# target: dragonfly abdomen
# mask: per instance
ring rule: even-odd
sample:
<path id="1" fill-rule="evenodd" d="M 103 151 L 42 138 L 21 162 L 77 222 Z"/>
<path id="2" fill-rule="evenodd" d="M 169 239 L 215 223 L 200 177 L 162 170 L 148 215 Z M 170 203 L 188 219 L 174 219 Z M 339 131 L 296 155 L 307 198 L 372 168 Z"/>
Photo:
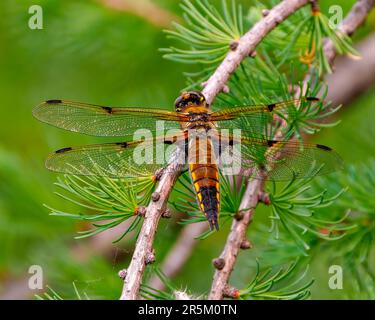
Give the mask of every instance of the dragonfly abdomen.
<path id="1" fill-rule="evenodd" d="M 216 165 L 212 164 L 190 164 L 189 167 L 193 184 L 196 193 L 197 199 L 200 209 L 206 217 L 209 223 L 211 229 L 216 228 L 217 230 L 219 229 L 218 220 L 218 214 L 220 206 L 219 180 L 218 173 L 218 169 Z"/>
<path id="2" fill-rule="evenodd" d="M 217 167 L 212 140 L 207 136 L 205 128 L 200 128 L 195 131 L 195 135 L 189 139 L 188 157 L 188 161 L 190 173 L 193 184 L 200 209 L 207 219 L 212 230 L 214 228 L 219 229 L 218 220 L 218 214 L 220 205 L 219 182 L 218 165 Z"/>

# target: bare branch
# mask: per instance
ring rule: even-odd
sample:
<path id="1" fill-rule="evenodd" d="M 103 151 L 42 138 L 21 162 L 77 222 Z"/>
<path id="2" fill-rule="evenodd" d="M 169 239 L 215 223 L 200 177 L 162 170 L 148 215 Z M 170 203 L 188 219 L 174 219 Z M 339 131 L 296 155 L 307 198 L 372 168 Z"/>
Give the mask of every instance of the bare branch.
<path id="1" fill-rule="evenodd" d="M 327 100 L 332 102 L 333 106 L 337 106 L 341 104 L 347 104 L 354 100 L 359 95 L 375 85 L 375 34 L 368 37 L 359 44 L 356 48 L 361 55 L 362 59 L 360 60 L 354 60 L 347 57 L 340 57 L 335 63 L 336 71 L 326 77 L 327 83 L 329 90 Z M 355 74 L 360 76 L 353 77 Z"/>
<path id="2" fill-rule="evenodd" d="M 259 193 L 262 191 L 265 179 L 257 179 L 249 183 L 247 187 L 239 209 L 242 219 L 235 219 L 232 224 L 224 249 L 221 254 L 219 259 L 224 261 L 224 265 L 221 269 L 216 268 L 210 293 L 208 298 L 211 300 L 218 300 L 223 298 L 228 287 L 229 278 L 233 270 L 237 257 L 242 245 L 246 239 L 246 231 L 252 220 L 256 206 L 259 200 Z M 238 51 L 228 53 L 227 57 L 208 81 L 212 80 L 212 86 L 217 85 L 213 90 L 215 97 L 227 80 L 244 58 L 254 51 L 261 40 L 281 22 L 297 10 L 311 1 L 285 1 L 267 12 L 266 16 L 255 25 L 239 42 L 237 50 L 242 50 L 238 57 L 230 57 Z M 206 91 L 209 87 L 207 83 L 204 91 L 205 97 L 209 96 Z"/>
<path id="3" fill-rule="evenodd" d="M 218 93 L 222 91 L 231 75 L 233 74 L 241 62 L 254 52 L 257 46 L 264 38 L 270 32 L 279 24 L 296 11 L 310 2 L 310 0 L 287 0 L 283 1 L 272 9 L 258 22 L 239 40 L 235 50 L 231 50 L 223 61 L 205 84 L 203 91 L 202 91 L 205 96 L 208 103 L 211 104 Z"/>
<path id="4" fill-rule="evenodd" d="M 173 278 L 182 268 L 191 255 L 195 247 L 199 242 L 196 237 L 207 229 L 207 222 L 200 222 L 186 225 L 182 230 L 177 241 L 173 246 L 168 254 L 162 263 L 161 270 L 167 278 Z M 154 289 L 163 290 L 165 286 L 163 282 L 156 275 L 150 279 L 149 285 Z"/>
<path id="5" fill-rule="evenodd" d="M 179 170 L 175 168 L 175 164 L 171 164 L 165 171 L 160 180 L 154 194 L 158 194 L 158 197 L 154 196 L 157 200 L 151 200 L 146 212 L 143 224 L 137 240 L 135 248 L 131 262 L 127 270 L 121 297 L 119 298 L 122 300 L 133 300 L 138 299 L 138 295 L 145 268 L 147 263 L 150 263 L 149 258 L 152 254 L 154 257 L 153 248 L 153 243 L 158 224 L 161 217 L 166 208 L 167 201 L 174 184 L 179 174 Z"/>
<path id="6" fill-rule="evenodd" d="M 209 297 L 210 300 L 218 300 L 223 299 L 224 296 L 228 296 L 227 292 L 227 288 L 230 287 L 228 281 L 235 264 L 242 242 L 245 238 L 247 229 L 253 217 L 256 205 L 259 201 L 259 195 L 262 190 L 266 176 L 265 176 L 263 180 L 252 180 L 248 185 L 240 206 L 240 211 L 247 207 L 243 215 L 243 219 L 238 221 L 234 220 L 223 251 L 219 258 L 224 260 L 224 267 L 215 271 L 214 277 Z M 342 30 L 351 31 L 350 34 L 364 21 L 362 8 L 358 4 L 364 5 L 364 3 L 375 1 L 365 1 L 359 0 L 358 3 L 353 6 L 353 8 L 341 26 Z M 281 131 L 277 131 L 276 136 L 281 139 Z M 355 17 L 356 12 L 362 17 L 360 18 Z M 309 74 L 306 75 L 305 81 L 309 79 Z M 367 13 L 370 11 L 367 8 Z M 357 26 L 354 29 L 353 25 Z"/>
<path id="7" fill-rule="evenodd" d="M 246 231 L 252 220 L 258 200 L 258 193 L 263 189 L 264 180 L 258 179 L 249 183 L 241 202 L 239 210 L 242 214 L 242 219 L 238 220 L 234 219 L 224 249 L 221 254 L 219 259 L 223 259 L 225 263 L 221 269 L 216 269 L 210 293 L 208 299 L 213 300 L 218 300 L 223 299 L 224 294 L 228 284 L 229 278 L 233 269 L 239 252 L 241 248 L 241 245 L 246 238 Z"/>
<path id="8" fill-rule="evenodd" d="M 342 22 L 338 29 L 340 33 L 350 36 L 363 24 L 372 8 L 375 6 L 375 0 L 358 0 L 346 17 Z M 328 40 L 324 47 L 325 54 L 327 58 L 330 65 L 333 65 L 334 60 L 337 54 L 334 44 L 331 40 Z"/>

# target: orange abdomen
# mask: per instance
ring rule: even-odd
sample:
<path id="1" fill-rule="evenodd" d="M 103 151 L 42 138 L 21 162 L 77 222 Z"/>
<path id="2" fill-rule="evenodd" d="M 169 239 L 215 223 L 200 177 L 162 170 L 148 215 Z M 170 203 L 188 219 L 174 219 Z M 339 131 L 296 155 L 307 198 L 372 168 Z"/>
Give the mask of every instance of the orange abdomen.
<path id="1" fill-rule="evenodd" d="M 212 230 L 214 228 L 219 229 L 218 220 L 218 216 L 220 205 L 219 180 L 218 167 L 215 162 L 212 151 L 212 142 L 208 139 L 204 139 L 204 141 L 199 141 L 198 137 L 189 142 L 189 154 L 188 158 L 189 170 L 197 197 L 199 207 L 206 217 Z"/>

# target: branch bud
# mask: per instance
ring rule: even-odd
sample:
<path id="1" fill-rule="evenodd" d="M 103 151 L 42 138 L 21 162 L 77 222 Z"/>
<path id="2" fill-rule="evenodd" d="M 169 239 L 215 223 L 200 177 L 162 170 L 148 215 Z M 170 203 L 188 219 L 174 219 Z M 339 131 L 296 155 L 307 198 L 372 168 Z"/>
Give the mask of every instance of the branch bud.
<path id="1" fill-rule="evenodd" d="M 213 260 L 213 264 L 216 269 L 221 270 L 224 268 L 225 264 L 225 260 L 222 258 L 217 258 Z"/>
<path id="2" fill-rule="evenodd" d="M 268 206 L 272 203 L 271 202 L 270 198 L 269 193 L 264 192 L 260 192 L 258 195 L 258 201 L 259 201 L 263 203 Z"/>
<path id="3" fill-rule="evenodd" d="M 226 94 L 230 92 L 229 86 L 225 84 L 222 89 L 222 92 Z"/>
<path id="4" fill-rule="evenodd" d="M 164 172 L 164 168 L 160 168 L 162 169 L 158 169 L 155 173 L 152 179 L 153 179 L 154 182 L 159 181 L 161 178 Z"/>
<path id="5" fill-rule="evenodd" d="M 157 202 L 160 198 L 160 193 L 156 192 L 152 193 L 151 197 L 152 201 Z"/>
<path id="6" fill-rule="evenodd" d="M 224 288 L 223 291 L 223 296 L 226 297 L 234 299 L 238 299 L 240 296 L 240 291 L 238 289 L 231 286 L 227 284 Z"/>
<path id="7" fill-rule="evenodd" d="M 256 50 L 252 51 L 249 55 L 249 57 L 254 58 L 257 56 L 257 51 Z"/>
<path id="8" fill-rule="evenodd" d="M 232 41 L 229 46 L 232 51 L 235 51 L 237 48 L 239 44 L 239 42 L 237 41 Z"/>
<path id="9" fill-rule="evenodd" d="M 263 9 L 262 12 L 263 17 L 265 17 L 269 15 L 270 11 L 271 10 L 265 9 Z"/>
<path id="10" fill-rule="evenodd" d="M 134 215 L 144 217 L 146 213 L 146 208 L 143 206 L 138 206 L 135 210 Z"/>
<path id="11" fill-rule="evenodd" d="M 119 271 L 118 274 L 118 275 L 120 279 L 124 280 L 127 274 L 127 269 L 123 269 Z"/>
<path id="12" fill-rule="evenodd" d="M 166 209 L 162 214 L 161 216 L 164 218 L 168 219 L 171 218 L 172 215 L 170 210 L 168 209 Z"/>
<path id="13" fill-rule="evenodd" d="M 151 252 L 150 252 L 146 255 L 145 260 L 146 265 L 154 263 L 156 259 L 155 254 L 155 250 L 153 249 L 152 248 Z"/>
<path id="14" fill-rule="evenodd" d="M 238 221 L 242 220 L 244 215 L 245 214 L 241 211 L 237 211 L 235 215 L 234 214 L 234 218 Z"/>
<path id="15" fill-rule="evenodd" d="M 240 248 L 244 250 L 249 249 L 251 249 L 253 246 L 251 242 L 247 239 L 246 239 L 242 240 L 242 241 L 240 245 Z"/>
<path id="16" fill-rule="evenodd" d="M 275 18 L 276 25 L 277 24 L 278 25 L 283 22 L 283 21 L 282 17 L 278 16 Z"/>

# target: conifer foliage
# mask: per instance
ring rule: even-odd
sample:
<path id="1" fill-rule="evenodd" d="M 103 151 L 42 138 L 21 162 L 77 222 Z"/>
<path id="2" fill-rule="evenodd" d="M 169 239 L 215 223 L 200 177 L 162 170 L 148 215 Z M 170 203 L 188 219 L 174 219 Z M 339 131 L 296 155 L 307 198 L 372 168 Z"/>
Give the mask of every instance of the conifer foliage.
<path id="1" fill-rule="evenodd" d="M 314 280 L 307 266 L 316 259 L 321 250 L 331 254 L 332 263 L 341 265 L 352 274 L 349 281 L 355 298 L 375 298 L 375 275 L 368 263 L 374 245 L 375 195 L 375 160 L 370 160 L 362 165 L 350 166 L 330 177 L 318 177 L 320 168 L 311 167 L 311 178 L 296 179 L 283 183 L 265 183 L 263 194 L 267 199 L 255 211 L 255 223 L 247 231 L 254 247 L 248 275 L 240 280 L 236 275 L 237 289 L 226 284 L 225 297 L 240 299 L 305 299 L 310 297 Z M 304 96 L 320 96 L 320 101 L 314 104 L 303 102 L 271 127 L 264 123 L 255 124 L 257 130 L 261 127 L 270 136 L 278 135 L 286 139 L 294 139 L 301 142 L 308 140 L 310 136 L 339 124 L 338 117 L 333 117 L 340 107 L 334 107 L 325 99 L 329 90 L 324 80 L 324 74 L 332 72 L 332 66 L 325 55 L 325 42 L 331 41 L 338 54 L 358 55 L 349 38 L 330 23 L 329 16 L 319 10 L 318 1 L 304 1 L 307 3 L 271 31 L 259 44 L 253 54 L 242 61 L 212 106 L 213 110 L 241 105 L 250 105 L 295 99 Z M 230 51 L 235 50 L 242 36 L 270 13 L 279 2 L 271 0 L 242 5 L 233 0 L 222 0 L 219 5 L 208 0 L 181 0 L 183 22 L 174 24 L 173 28 L 165 31 L 172 44 L 169 48 L 160 49 L 166 59 L 186 65 L 186 89 L 200 90 Z M 142 214 L 150 201 L 157 182 L 153 177 L 144 177 L 137 179 L 114 179 L 103 177 L 66 176 L 59 178 L 57 195 L 75 204 L 77 208 L 76 213 L 50 208 L 53 215 L 89 222 L 92 226 L 90 230 L 79 234 L 77 238 L 89 237 L 111 229 L 127 221 L 127 226 L 122 235 L 114 241 L 129 237 L 138 237 L 144 218 Z M 195 200 L 195 196 L 187 173 L 181 173 L 169 198 L 169 208 L 173 214 L 179 212 L 179 223 L 184 226 L 204 221 Z M 220 232 L 229 233 L 227 226 L 238 217 L 241 201 L 250 182 L 239 177 L 221 176 L 221 199 Z M 185 290 L 173 283 L 159 267 L 160 260 L 156 259 L 156 263 L 148 268 L 161 279 L 167 289 L 162 290 L 149 286 L 145 278 L 139 293 L 145 299 L 178 299 L 182 294 L 190 299 L 207 298 L 207 292 L 191 292 L 187 282 Z M 207 229 L 198 237 L 199 241 L 206 241 L 216 233 Z M 39 298 L 61 298 L 56 292 L 51 293 Z M 247 127 L 251 130 L 250 123 L 239 123 L 242 128 Z M 264 214 L 258 221 L 258 209 Z M 210 264 L 202 258 L 201 263 Z"/>

